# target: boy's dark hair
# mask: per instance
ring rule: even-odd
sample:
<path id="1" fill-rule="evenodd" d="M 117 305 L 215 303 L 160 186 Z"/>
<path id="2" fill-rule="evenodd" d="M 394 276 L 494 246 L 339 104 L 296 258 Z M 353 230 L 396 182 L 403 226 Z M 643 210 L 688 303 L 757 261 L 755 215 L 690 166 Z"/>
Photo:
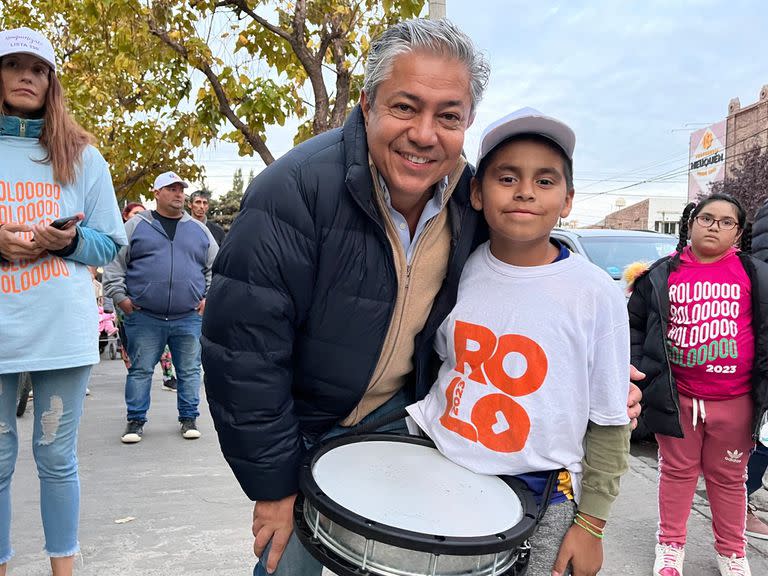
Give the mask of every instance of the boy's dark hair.
<path id="1" fill-rule="evenodd" d="M 490 164 L 501 149 L 509 144 L 522 141 L 529 141 L 539 143 L 546 146 L 559 154 L 563 162 L 563 172 L 566 183 L 567 191 L 573 190 L 573 169 L 571 159 L 566 155 L 565 151 L 552 140 L 539 134 L 533 133 L 526 133 L 522 134 L 517 134 L 506 139 L 495 146 L 489 153 L 484 156 L 479 164 L 476 168 L 475 176 L 477 180 L 482 182 L 485 172 Z"/>
<path id="2" fill-rule="evenodd" d="M 690 225 L 703 208 L 709 204 L 716 201 L 724 201 L 730 203 L 736 208 L 737 214 L 737 222 L 742 231 L 739 247 L 742 252 L 747 253 L 751 253 L 752 228 L 751 223 L 747 222 L 747 215 L 746 211 L 736 197 L 722 193 L 713 193 L 700 200 L 698 204 L 693 202 L 689 203 L 685 208 L 680 219 L 680 230 L 676 252 L 672 264 L 675 268 L 679 262 L 681 253 L 687 245 Z"/>

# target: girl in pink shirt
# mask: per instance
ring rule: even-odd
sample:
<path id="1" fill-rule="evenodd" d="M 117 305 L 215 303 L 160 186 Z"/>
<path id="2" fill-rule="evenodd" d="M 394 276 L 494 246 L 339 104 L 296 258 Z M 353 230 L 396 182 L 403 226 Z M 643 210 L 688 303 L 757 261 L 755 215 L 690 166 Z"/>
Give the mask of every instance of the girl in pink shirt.
<path id="1" fill-rule="evenodd" d="M 768 265 L 748 255 L 751 240 L 745 212 L 737 200 L 728 195 L 714 194 L 686 207 L 681 220 L 680 242 L 675 254 L 657 261 L 635 283 L 629 306 L 633 363 L 648 375 L 638 386 L 644 388 L 645 422 L 655 434 L 659 447 L 659 526 L 654 576 L 682 576 L 686 527 L 699 475 L 703 473 L 711 508 L 718 567 L 722 576 L 751 576 L 747 560 L 745 529 L 747 500 L 745 488 L 746 466 L 760 419 L 768 404 Z"/>

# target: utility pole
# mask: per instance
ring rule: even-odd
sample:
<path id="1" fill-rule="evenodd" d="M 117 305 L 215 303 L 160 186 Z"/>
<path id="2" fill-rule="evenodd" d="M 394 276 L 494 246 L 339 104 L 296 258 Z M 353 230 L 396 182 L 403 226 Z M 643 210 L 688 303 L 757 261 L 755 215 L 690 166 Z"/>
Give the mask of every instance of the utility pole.
<path id="1" fill-rule="evenodd" d="M 446 17 L 446 4 L 447 0 L 429 0 L 429 9 L 428 18 L 434 20 L 444 18 Z"/>

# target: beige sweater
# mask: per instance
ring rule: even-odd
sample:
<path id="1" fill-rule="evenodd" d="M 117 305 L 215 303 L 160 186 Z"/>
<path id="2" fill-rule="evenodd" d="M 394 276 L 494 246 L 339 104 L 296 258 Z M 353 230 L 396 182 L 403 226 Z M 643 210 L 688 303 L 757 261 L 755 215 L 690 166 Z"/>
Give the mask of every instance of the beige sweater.
<path id="1" fill-rule="evenodd" d="M 381 189 L 376 168 L 370 163 L 378 209 L 384 221 L 388 239 L 392 248 L 398 281 L 398 292 L 391 321 L 377 365 L 363 397 L 358 405 L 340 424 L 344 426 L 352 426 L 393 397 L 404 385 L 406 376 L 413 370 L 414 340 L 425 324 L 435 298 L 446 275 L 451 242 L 450 225 L 445 207 L 466 165 L 466 161 L 462 158 L 448 178 L 448 185 L 443 193 L 442 204 L 443 208 L 438 215 L 431 219 L 418 239 L 409 265 Z"/>

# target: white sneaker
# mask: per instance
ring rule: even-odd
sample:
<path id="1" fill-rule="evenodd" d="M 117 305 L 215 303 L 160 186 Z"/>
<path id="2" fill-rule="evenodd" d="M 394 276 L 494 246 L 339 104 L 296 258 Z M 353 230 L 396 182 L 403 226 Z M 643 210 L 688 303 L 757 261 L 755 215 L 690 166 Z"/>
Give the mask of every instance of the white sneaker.
<path id="1" fill-rule="evenodd" d="M 655 559 L 653 571 L 653 576 L 683 576 L 683 567 L 685 552 L 683 548 L 664 544 L 657 544 L 655 548 Z"/>
<path id="2" fill-rule="evenodd" d="M 730 557 L 723 556 L 718 554 L 717 560 L 719 569 L 721 576 L 751 576 L 751 571 L 746 557 L 736 557 L 735 554 Z"/>

